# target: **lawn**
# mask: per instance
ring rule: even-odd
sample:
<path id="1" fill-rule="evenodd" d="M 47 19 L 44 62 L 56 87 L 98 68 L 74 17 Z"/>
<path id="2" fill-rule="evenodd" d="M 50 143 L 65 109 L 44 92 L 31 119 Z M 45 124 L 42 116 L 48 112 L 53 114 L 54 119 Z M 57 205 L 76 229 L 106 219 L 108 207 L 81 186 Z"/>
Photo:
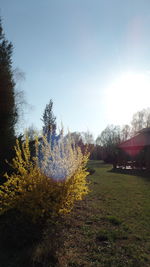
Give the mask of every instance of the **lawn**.
<path id="1" fill-rule="evenodd" d="M 95 168 L 95 172 L 92 176 L 88 176 L 91 183 L 90 188 L 91 191 L 84 201 L 78 204 L 70 217 L 70 224 L 66 235 L 65 248 L 66 255 L 64 257 L 66 261 L 67 258 L 67 266 L 120 266 L 150 266 L 150 179 L 145 177 L 119 173 L 111 172 L 112 166 L 103 164 L 97 161 L 91 161 L 89 164 L 91 168 Z"/>
<path id="2" fill-rule="evenodd" d="M 73 211 L 66 218 L 62 218 L 62 225 L 55 227 L 55 232 L 53 235 L 52 227 L 48 223 L 40 235 L 40 228 L 38 225 L 37 229 L 28 223 L 17 224 L 12 222 L 14 228 L 10 228 L 9 217 L 0 220 L 1 229 L 0 234 L 4 239 L 0 243 L 1 248 L 0 255 L 0 267 L 18 267 L 27 266 L 42 267 L 59 266 L 63 267 L 76 266 L 121 266 L 133 266 L 137 267 L 150 266 L 150 179 L 141 175 L 132 175 L 116 172 L 112 172 L 112 166 L 103 164 L 99 161 L 90 161 L 89 167 L 95 169 L 95 173 L 88 177 L 90 184 L 90 193 L 84 200 L 77 203 Z M 9 226 L 7 231 L 6 221 Z M 15 235 L 19 232 L 18 236 Z"/>

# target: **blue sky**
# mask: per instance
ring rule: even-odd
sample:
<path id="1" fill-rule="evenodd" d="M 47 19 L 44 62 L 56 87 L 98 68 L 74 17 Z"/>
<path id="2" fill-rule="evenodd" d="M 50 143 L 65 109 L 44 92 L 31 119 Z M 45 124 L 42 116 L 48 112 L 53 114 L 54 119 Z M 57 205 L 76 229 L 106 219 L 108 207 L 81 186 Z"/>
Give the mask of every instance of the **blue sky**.
<path id="1" fill-rule="evenodd" d="M 148 104 L 147 100 L 149 95 L 148 88 L 150 84 L 149 78 L 150 62 L 150 0 L 71 0 L 28 0 L 24 1 L 16 0 L 0 0 L 0 12 L 3 22 L 3 26 L 7 39 L 11 41 L 14 46 L 13 61 L 13 66 L 21 69 L 25 74 L 25 81 L 21 84 L 21 88 L 25 93 L 27 101 L 32 107 L 25 116 L 25 120 L 23 125 L 24 129 L 33 123 L 38 129 L 42 128 L 42 123 L 40 119 L 47 103 L 51 97 L 54 103 L 54 112 L 57 117 L 58 126 L 62 120 L 64 126 L 72 131 L 83 131 L 90 130 L 96 137 L 107 125 L 112 123 L 121 125 L 130 122 L 132 116 L 132 112 L 136 112 L 138 108 L 146 108 Z M 144 90 L 142 86 L 137 88 L 137 82 L 140 76 L 147 77 L 142 79 L 147 81 Z M 134 90 L 130 95 L 131 89 L 129 82 L 124 87 L 129 76 Z M 128 97 L 124 98 L 125 90 L 128 96 L 134 98 L 128 106 Z M 147 95 L 143 96 L 136 91 L 146 90 Z M 117 110 L 117 101 L 124 103 Z M 136 101 L 142 98 L 142 101 Z M 120 79 L 123 75 L 124 79 Z M 136 79 L 136 83 L 132 80 Z"/>

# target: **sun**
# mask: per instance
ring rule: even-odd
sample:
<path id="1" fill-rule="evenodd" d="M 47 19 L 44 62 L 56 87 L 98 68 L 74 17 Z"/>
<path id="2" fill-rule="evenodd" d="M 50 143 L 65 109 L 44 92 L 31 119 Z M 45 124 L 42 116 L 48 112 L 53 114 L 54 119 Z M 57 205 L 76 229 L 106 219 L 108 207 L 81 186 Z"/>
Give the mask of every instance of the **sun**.
<path id="1" fill-rule="evenodd" d="M 143 73 L 125 72 L 127 73 L 123 73 L 112 82 L 108 87 L 105 92 L 105 103 L 106 103 L 105 107 L 106 117 L 109 123 L 117 124 L 121 125 L 130 123 L 131 120 L 134 113 L 150 106 L 150 74 L 149 72 Z"/>

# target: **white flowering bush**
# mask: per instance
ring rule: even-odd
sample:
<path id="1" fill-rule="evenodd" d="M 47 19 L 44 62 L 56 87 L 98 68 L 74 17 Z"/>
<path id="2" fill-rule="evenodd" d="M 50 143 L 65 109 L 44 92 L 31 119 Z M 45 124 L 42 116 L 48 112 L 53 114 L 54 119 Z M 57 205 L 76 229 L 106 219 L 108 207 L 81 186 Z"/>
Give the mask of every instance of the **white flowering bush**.
<path id="1" fill-rule="evenodd" d="M 59 140 L 55 142 L 53 146 L 51 146 L 51 142 L 47 142 L 47 138 L 43 137 L 40 145 L 38 150 L 39 150 L 38 154 L 39 166 L 41 170 L 46 176 L 50 177 L 56 181 L 60 181 L 65 179 L 68 177 L 72 176 L 82 163 L 83 157 L 83 155 L 80 148 L 76 146 L 73 139 L 69 135 L 65 138 L 61 135 Z"/>
<path id="2" fill-rule="evenodd" d="M 53 143 L 47 141 L 45 136 L 39 139 L 36 136 L 34 145 L 35 147 L 35 154 L 32 156 L 28 135 L 21 145 L 17 139 L 15 149 L 16 153 L 16 157 L 13 159 L 12 166 L 15 172 L 10 175 L 6 174 L 5 176 L 7 180 L 4 184 L 0 186 L 0 209 L 1 213 L 14 208 L 31 215 L 34 220 L 40 217 L 49 216 L 52 214 L 66 213 L 71 211 L 76 200 L 81 200 L 88 192 L 88 184 L 86 180 L 88 173 L 86 170 L 86 166 L 88 159 L 88 153 L 82 154 L 81 149 L 75 145 L 71 137 L 65 138 L 61 135 L 60 139 Z"/>

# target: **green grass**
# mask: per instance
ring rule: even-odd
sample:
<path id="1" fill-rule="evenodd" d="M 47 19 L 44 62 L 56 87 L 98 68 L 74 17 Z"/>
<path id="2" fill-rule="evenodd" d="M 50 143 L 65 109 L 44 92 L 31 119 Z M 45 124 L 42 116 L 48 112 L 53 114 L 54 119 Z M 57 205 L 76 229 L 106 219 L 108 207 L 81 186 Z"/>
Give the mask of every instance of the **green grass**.
<path id="1" fill-rule="evenodd" d="M 24 224 L 20 223 L 16 224 L 14 220 L 11 225 L 8 217 L 0 220 L 0 238 L 3 237 L 0 242 L 1 247 L 0 254 L 0 267 L 17 267 L 28 266 L 41 267 L 60 266 L 64 267 L 75 266 L 109 266 L 113 267 L 132 266 L 141 267 L 150 265 L 150 178 L 138 174 L 130 175 L 111 171 L 112 165 L 106 165 L 98 161 L 90 161 L 89 167 L 96 170 L 92 175 L 87 177 L 90 182 L 90 193 L 84 200 L 77 203 L 71 214 L 67 215 L 60 228 L 53 234 L 51 225 L 47 224 L 43 230 L 36 228 L 28 223 Z M 19 230 L 19 236 L 16 235 Z"/>
<path id="2" fill-rule="evenodd" d="M 78 203 L 71 216 L 70 217 L 70 228 L 66 235 L 66 239 L 65 246 L 67 266 L 120 266 L 150 266 L 150 192 L 150 178 L 120 173 L 119 172 L 115 173 L 111 171 L 112 166 L 103 164 L 97 161 L 91 161 L 89 165 L 90 167 L 95 169 L 95 173 L 88 177 L 91 183 L 90 187 L 91 191 L 90 193 L 83 202 Z"/>

